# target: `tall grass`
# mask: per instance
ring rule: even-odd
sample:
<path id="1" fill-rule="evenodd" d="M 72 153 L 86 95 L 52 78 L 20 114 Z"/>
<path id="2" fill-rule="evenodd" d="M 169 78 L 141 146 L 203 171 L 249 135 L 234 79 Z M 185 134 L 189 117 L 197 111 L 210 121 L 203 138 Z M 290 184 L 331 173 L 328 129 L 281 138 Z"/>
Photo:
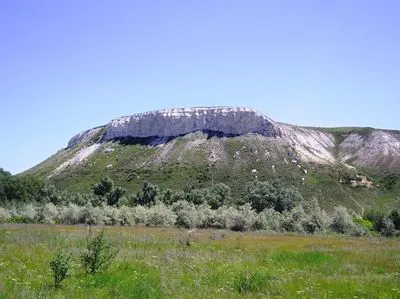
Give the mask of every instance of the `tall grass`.
<path id="1" fill-rule="evenodd" d="M 65 280 L 58 289 L 54 289 L 49 263 L 55 252 L 62 249 L 76 257 L 86 244 L 87 226 L 36 225 L 30 224 L 9 224 L 0 226 L 0 298 L 34 298 L 38 297 L 57 298 L 238 298 L 244 296 L 248 298 L 355 298 L 400 298 L 400 243 L 399 239 L 359 238 L 332 236 L 272 235 L 256 232 L 241 233 L 217 230 L 191 230 L 167 228 L 129 227 L 93 227 L 94 232 L 104 229 L 107 236 L 120 248 L 118 256 L 108 270 L 94 275 L 87 275 L 78 260 L 74 259 L 69 279 Z M 189 242 L 189 246 L 179 241 L 186 238 Z"/>

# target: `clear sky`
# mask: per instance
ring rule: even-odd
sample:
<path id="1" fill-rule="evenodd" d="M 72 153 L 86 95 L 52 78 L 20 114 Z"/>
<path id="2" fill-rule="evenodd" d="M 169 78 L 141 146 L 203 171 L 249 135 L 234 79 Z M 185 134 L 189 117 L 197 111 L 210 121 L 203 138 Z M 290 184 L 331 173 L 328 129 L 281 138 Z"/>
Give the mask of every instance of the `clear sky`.
<path id="1" fill-rule="evenodd" d="M 282 0 L 240 1 L 230 0 L 174 1 L 170 0 L 116 1 L 87 0 L 47 1 L 1 0 L 0 5 L 0 124 L 1 128 L 0 167 L 15 173 L 22 171 L 35 165 L 66 145 L 70 137 L 80 131 L 106 123 L 114 117 L 163 108 L 218 105 L 245 106 L 257 109 L 275 120 L 299 125 L 328 126 L 367 126 L 400 130 L 400 1 L 338 0 L 332 1 Z"/>

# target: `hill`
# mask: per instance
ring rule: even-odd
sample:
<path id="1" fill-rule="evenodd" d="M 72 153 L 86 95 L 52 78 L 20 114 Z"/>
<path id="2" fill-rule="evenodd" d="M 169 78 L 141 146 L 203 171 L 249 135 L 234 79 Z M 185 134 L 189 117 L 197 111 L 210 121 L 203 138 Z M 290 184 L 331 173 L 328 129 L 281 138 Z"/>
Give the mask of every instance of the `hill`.
<path id="1" fill-rule="evenodd" d="M 118 186 L 122 186 L 132 193 L 137 192 L 146 180 L 165 188 L 182 189 L 188 186 L 202 188 L 221 181 L 231 187 L 233 196 L 240 199 L 247 182 L 254 179 L 265 180 L 284 186 L 296 186 L 305 197 L 316 197 L 325 209 L 330 210 L 333 206 L 344 205 L 357 211 L 382 203 L 398 194 L 399 186 L 398 174 L 400 167 L 400 132 L 369 128 L 322 128 L 302 127 L 276 122 L 253 109 L 226 107 L 202 107 L 185 109 L 169 109 L 143 113 L 114 119 L 106 125 L 87 130 L 71 138 L 67 147 L 21 175 L 30 174 L 48 180 L 61 189 L 84 192 L 106 175 L 111 177 Z"/>

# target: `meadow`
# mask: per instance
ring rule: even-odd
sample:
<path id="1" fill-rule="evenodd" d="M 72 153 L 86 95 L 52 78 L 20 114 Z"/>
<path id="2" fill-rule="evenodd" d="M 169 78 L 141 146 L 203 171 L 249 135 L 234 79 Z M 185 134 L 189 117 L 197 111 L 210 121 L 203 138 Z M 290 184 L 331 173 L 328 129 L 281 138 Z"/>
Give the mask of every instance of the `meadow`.
<path id="1" fill-rule="evenodd" d="M 92 233 L 104 230 L 107 237 L 117 245 L 119 253 L 109 268 L 102 273 L 86 274 L 79 262 L 79 255 L 85 247 L 88 230 L 88 226 L 19 224 L 0 224 L 0 298 L 241 298 L 400 298 L 400 240 L 380 237 L 352 237 L 337 235 L 268 234 L 264 232 L 236 232 L 220 230 L 191 230 L 172 228 L 101 226 L 92 226 Z M 49 262 L 58 250 L 72 255 L 73 265 L 70 275 L 58 290 L 54 288 Z"/>

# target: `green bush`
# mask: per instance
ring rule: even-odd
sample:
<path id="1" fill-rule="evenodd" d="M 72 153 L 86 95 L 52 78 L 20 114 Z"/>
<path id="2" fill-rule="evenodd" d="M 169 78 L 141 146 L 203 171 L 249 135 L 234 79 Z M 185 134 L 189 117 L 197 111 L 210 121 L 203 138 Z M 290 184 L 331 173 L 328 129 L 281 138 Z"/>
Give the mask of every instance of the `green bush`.
<path id="1" fill-rule="evenodd" d="M 104 230 L 101 230 L 96 236 L 92 237 L 88 236 L 87 241 L 86 248 L 81 254 L 80 258 L 84 268 L 87 273 L 93 274 L 104 270 L 108 268 L 112 261 L 116 256 L 118 252 L 116 245 L 109 241 L 104 234 Z"/>
<path id="2" fill-rule="evenodd" d="M 256 221 L 256 212 L 252 208 L 252 206 L 248 203 L 238 207 L 239 208 L 228 207 L 222 210 L 222 216 L 224 219 L 225 227 L 230 229 L 234 231 L 247 231 L 253 228 Z"/>
<path id="3" fill-rule="evenodd" d="M 176 218 L 177 218 L 175 213 L 170 209 L 162 203 L 158 203 L 148 208 L 147 213 L 146 225 L 159 227 L 166 226 L 164 227 L 172 226 L 175 224 Z"/>
<path id="4" fill-rule="evenodd" d="M 55 256 L 53 258 L 50 263 L 50 267 L 53 274 L 54 284 L 54 288 L 59 288 L 61 284 L 61 282 L 67 278 L 68 276 L 68 271 L 70 270 L 71 266 L 71 257 L 70 255 L 68 256 L 60 252 L 57 252 Z"/>
<path id="5" fill-rule="evenodd" d="M 200 227 L 202 223 L 202 220 L 198 212 L 197 207 L 199 206 L 197 206 L 191 202 L 183 201 L 177 201 L 179 202 L 175 202 L 172 206 L 172 211 L 175 213 L 177 217 L 176 221 L 176 225 L 180 227 L 191 228 Z"/>
<path id="6" fill-rule="evenodd" d="M 10 221 L 11 217 L 12 217 L 11 213 L 7 210 L 1 207 L 0 208 L 0 223 L 5 223 L 9 221 Z"/>

